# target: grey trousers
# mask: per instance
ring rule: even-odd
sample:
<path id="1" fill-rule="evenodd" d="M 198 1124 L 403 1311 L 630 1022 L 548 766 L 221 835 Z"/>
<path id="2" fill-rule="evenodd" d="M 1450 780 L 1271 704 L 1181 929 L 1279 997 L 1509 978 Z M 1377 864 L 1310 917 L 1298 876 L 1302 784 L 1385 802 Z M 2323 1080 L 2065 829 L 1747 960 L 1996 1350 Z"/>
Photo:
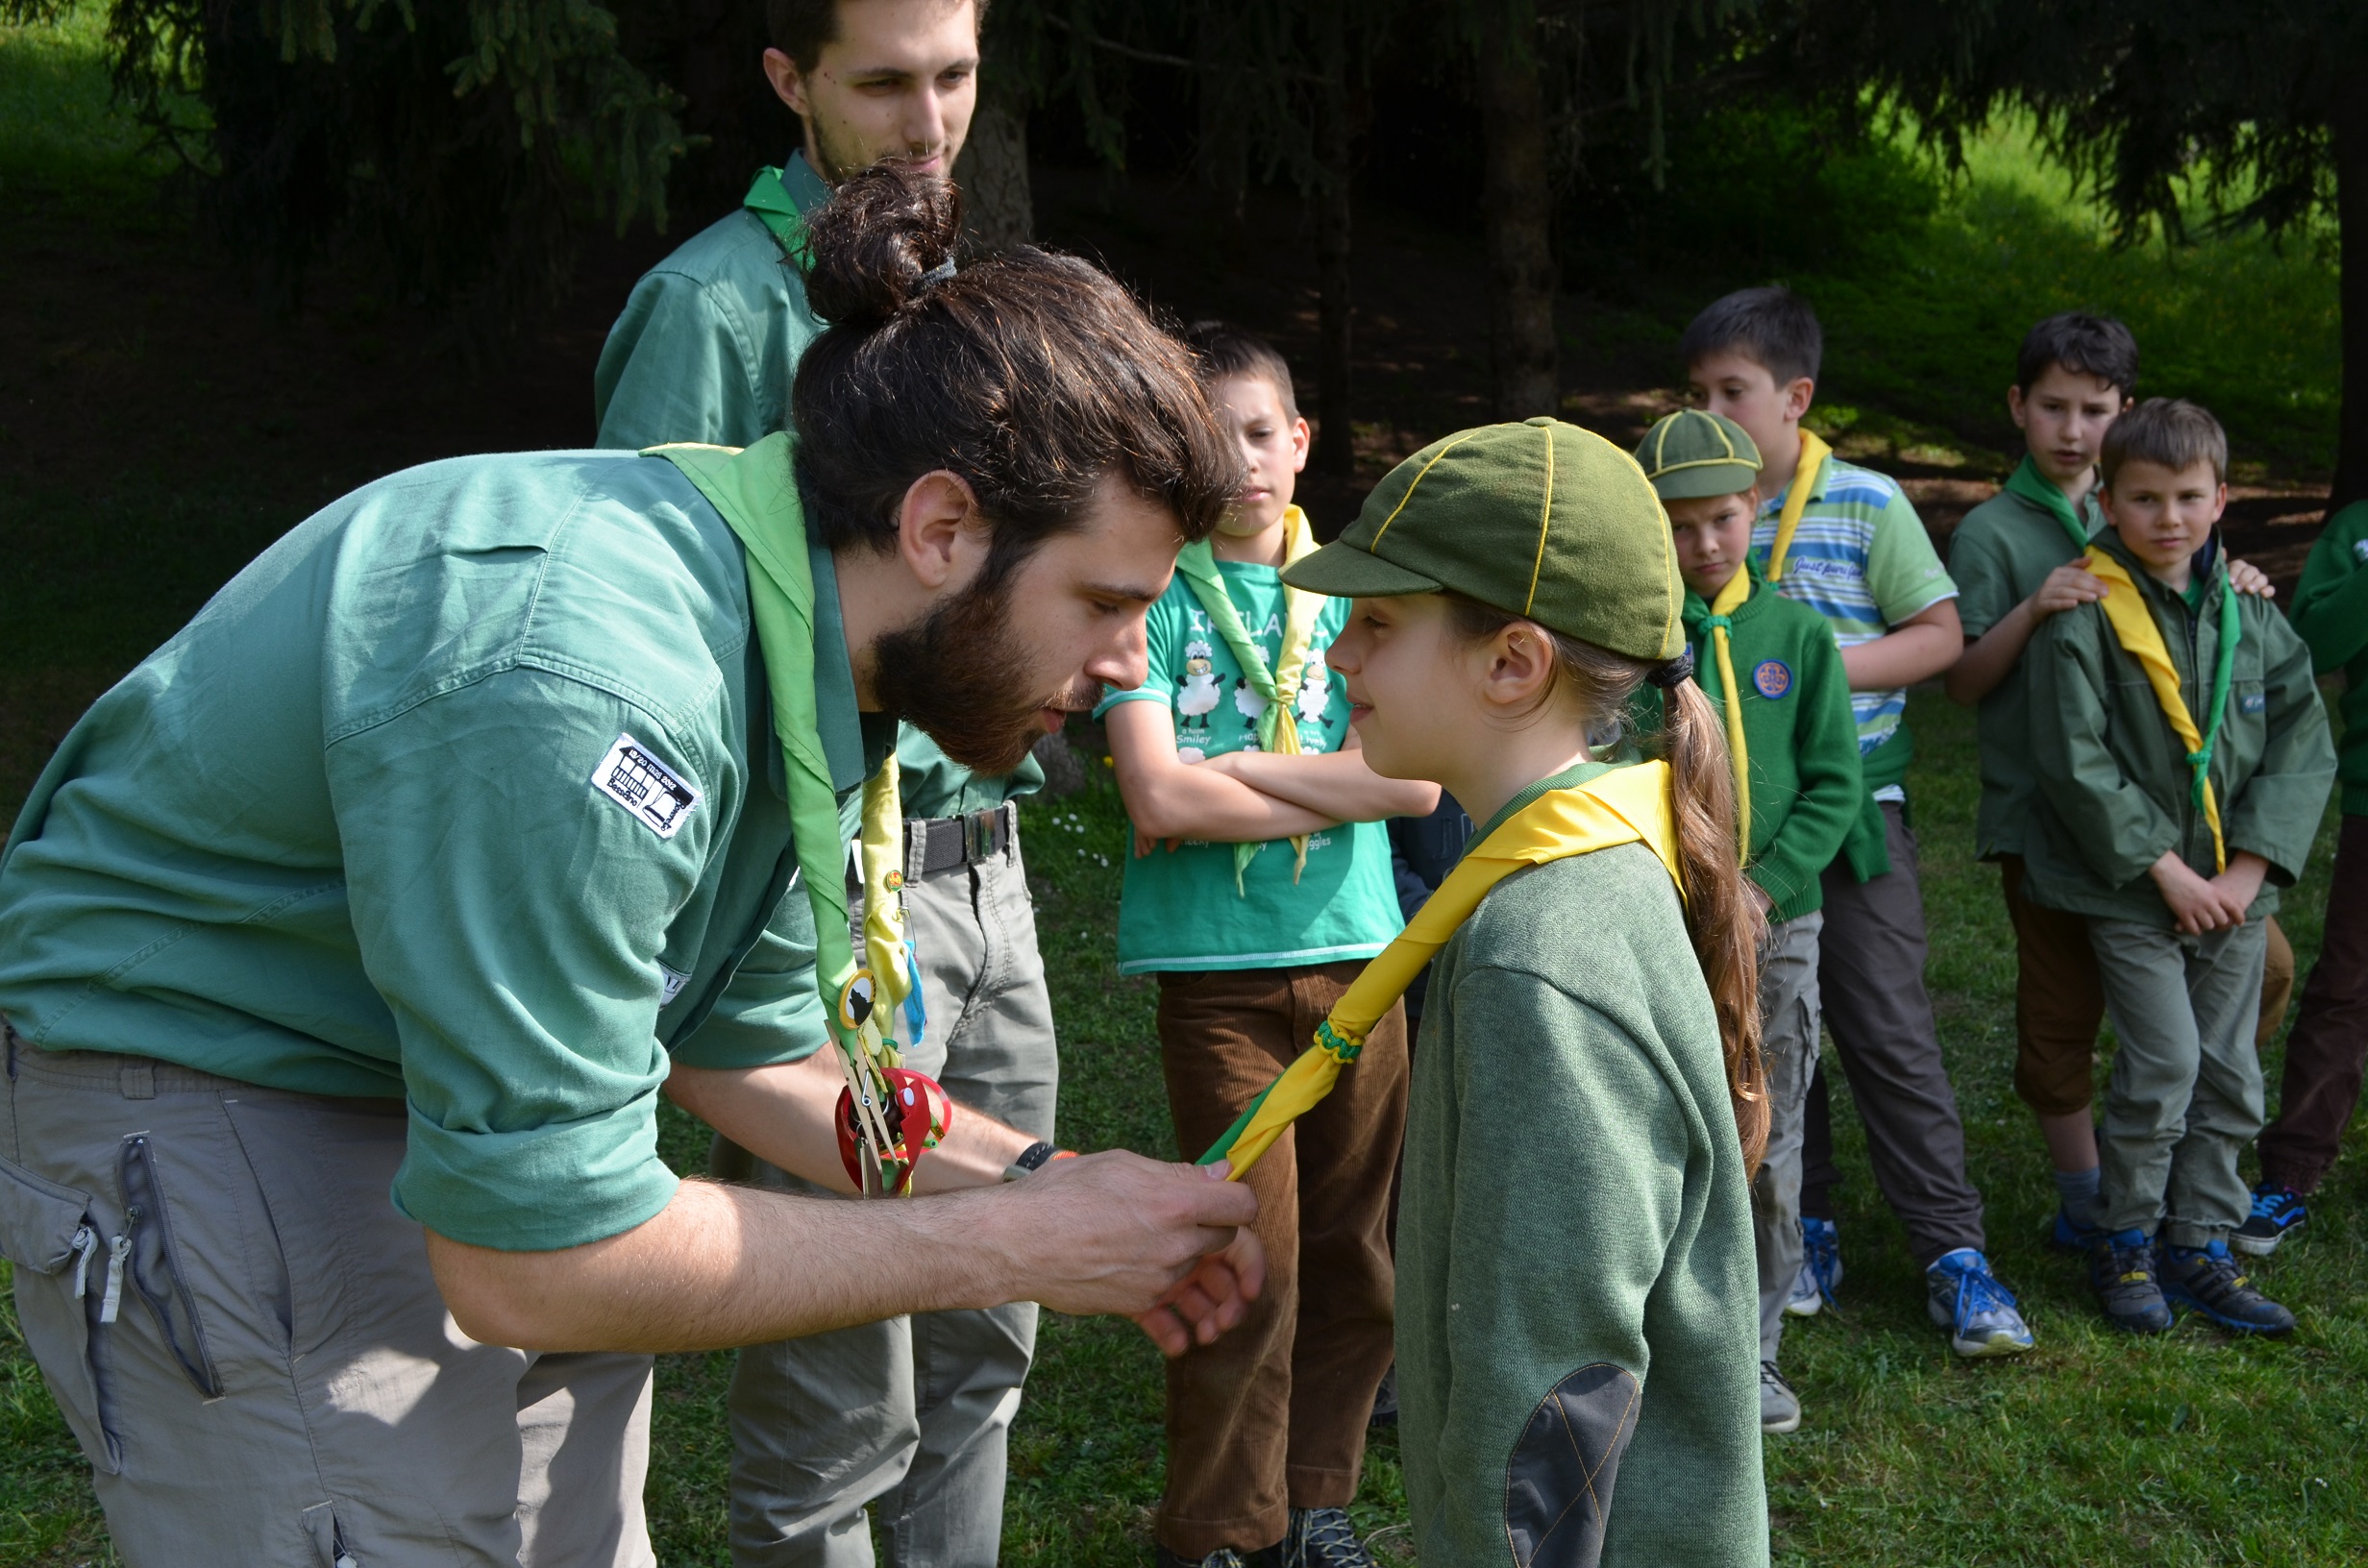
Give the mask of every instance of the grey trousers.
<path id="1" fill-rule="evenodd" d="M 875 1559 L 866 1508 L 876 1504 L 887 1559 L 900 1568 L 992 1568 L 999 1551 L 1008 1431 L 1032 1357 L 1037 1308 L 1021 1302 L 997 1309 L 920 1314 L 741 1350 L 729 1398 L 733 1452 L 729 1540 L 738 1568 L 869 1568 Z M 904 1052 L 906 1066 L 939 1079 L 952 1098 L 1048 1140 L 1053 1137 L 1058 1064 L 1050 1008 L 1022 859 L 1016 842 L 1002 857 L 906 888 L 906 907 L 921 967 L 928 1028 L 920 1048 Z M 782 1189 L 819 1190 L 770 1165 L 755 1162 L 747 1178 Z"/>
<path id="2" fill-rule="evenodd" d="M 1927 1266 L 1951 1249 L 1985 1246 L 1982 1200 L 1966 1176 L 1962 1122 L 1941 1057 L 1935 1017 L 1923 977 L 1928 948 L 1914 841 L 1898 803 L 1883 803 L 1890 870 L 1862 884 L 1840 859 L 1822 877 L 1824 925 L 1818 968 L 1824 1017 L 1866 1133 L 1875 1183 L 1901 1222 L 1918 1264 Z"/>
<path id="3" fill-rule="evenodd" d="M 2194 937 L 2130 921 L 2094 919 L 2087 922 L 2108 1007 L 2119 1042 L 2106 1095 L 2100 1156 L 2107 1230 L 2157 1232 L 2172 1245 L 2199 1247 L 2225 1237 L 2248 1216 L 2251 1193 L 2238 1169 L 2239 1154 L 2264 1124 L 2264 1086 L 2254 1042 L 2266 948 L 2265 925 L 2261 919 Z"/>
<path id="4" fill-rule="evenodd" d="M 654 1565 L 642 1510 L 653 1364 L 648 1355 L 536 1355 L 471 1341 L 455 1326 L 432 1280 L 419 1226 L 395 1212 L 387 1194 L 405 1147 L 406 1113 L 400 1101 L 334 1100 L 271 1090 L 137 1057 L 36 1051 L 9 1039 L 6 1121 L 0 1124 L 0 1250 L 12 1262 L 18 1316 L 29 1347 L 89 1461 L 116 1551 L 131 1568 L 381 1568 Z"/>
<path id="5" fill-rule="evenodd" d="M 1763 1053 L 1771 1112 L 1765 1156 L 1751 1189 L 1760 1305 L 1761 1360 L 1777 1360 L 1784 1326 L 1784 1308 L 1804 1262 L 1800 1213 L 1804 1114 L 1820 1045 L 1819 941 L 1824 916 L 1814 911 L 1769 926 L 1762 947 L 1759 997 Z"/>

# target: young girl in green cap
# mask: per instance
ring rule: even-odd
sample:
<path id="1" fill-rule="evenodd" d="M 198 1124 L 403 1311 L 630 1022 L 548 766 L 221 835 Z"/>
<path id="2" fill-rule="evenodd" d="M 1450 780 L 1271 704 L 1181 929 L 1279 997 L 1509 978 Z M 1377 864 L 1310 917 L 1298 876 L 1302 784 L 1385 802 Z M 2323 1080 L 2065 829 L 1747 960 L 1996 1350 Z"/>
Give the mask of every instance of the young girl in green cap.
<path id="1" fill-rule="evenodd" d="M 1544 418 L 1463 431 L 1421 450 L 1382 481 L 1344 538 L 1284 569 L 1293 585 L 1357 600 L 1330 653 L 1370 767 L 1385 776 L 1439 782 L 1482 823 L 1459 868 L 1320 1027 L 1311 1062 L 1353 1063 L 1362 1030 L 1425 958 L 1436 955 L 1411 1091 L 1399 1237 L 1396 1344 L 1406 1483 L 1425 1568 L 1513 1563 L 1759 1565 L 1768 1555 L 1758 1413 L 1756 1275 L 1747 1185 L 1766 1131 L 1754 991 L 1761 916 L 1739 872 L 1732 777 L 1719 720 L 1690 676 L 1672 537 L 1652 487 L 1628 454 L 1578 428 Z M 1664 689 L 1668 715 L 1653 760 L 1610 764 L 1630 698 L 1648 680 Z M 1265 1134 L 1255 1108 L 1221 1143 L 1242 1166 Z M 1289 1099 L 1297 1066 L 1268 1099 Z"/>

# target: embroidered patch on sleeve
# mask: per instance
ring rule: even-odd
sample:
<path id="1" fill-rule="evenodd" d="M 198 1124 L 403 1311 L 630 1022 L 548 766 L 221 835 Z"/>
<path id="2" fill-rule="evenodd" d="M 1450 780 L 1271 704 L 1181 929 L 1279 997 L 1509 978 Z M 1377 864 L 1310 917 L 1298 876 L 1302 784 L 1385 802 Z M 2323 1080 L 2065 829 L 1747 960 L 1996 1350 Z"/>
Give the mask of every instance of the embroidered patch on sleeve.
<path id="1" fill-rule="evenodd" d="M 620 734 L 589 779 L 594 789 L 620 805 L 662 840 L 671 840 L 700 802 L 702 795 L 629 733 Z"/>

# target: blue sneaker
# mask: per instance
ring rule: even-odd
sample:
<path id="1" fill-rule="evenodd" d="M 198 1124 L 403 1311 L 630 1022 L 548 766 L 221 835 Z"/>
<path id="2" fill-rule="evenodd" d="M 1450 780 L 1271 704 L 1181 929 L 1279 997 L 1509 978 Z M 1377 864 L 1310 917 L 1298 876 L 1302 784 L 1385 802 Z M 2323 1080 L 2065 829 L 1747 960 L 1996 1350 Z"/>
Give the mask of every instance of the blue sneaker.
<path id="1" fill-rule="evenodd" d="M 2074 1219 L 2060 1204 L 2046 1243 L 2050 1248 L 2060 1253 L 2084 1256 L 2090 1254 L 2105 1234 L 2100 1226 L 2084 1224 Z"/>
<path id="2" fill-rule="evenodd" d="M 1784 1311 L 1788 1315 L 1805 1318 L 1816 1315 L 1824 1305 L 1832 1304 L 1844 1272 L 1839 1253 L 1838 1225 L 1834 1221 L 1803 1216 L 1800 1222 L 1804 1245 L 1804 1262 Z"/>
<path id="3" fill-rule="evenodd" d="M 2158 1280 L 2158 1261 L 2153 1240 L 2140 1230 L 2133 1229 L 2103 1236 L 2092 1252 L 2089 1272 L 2091 1285 L 2106 1319 L 2116 1327 L 2137 1335 L 2167 1332 L 2175 1322 Z"/>
<path id="4" fill-rule="evenodd" d="M 2254 1189 L 2251 1213 L 2229 1239 L 2233 1248 L 2250 1256 L 2265 1257 L 2273 1253 L 2284 1237 L 2307 1226 L 2309 1215 L 2303 1196 L 2289 1188 L 2264 1183 Z"/>
<path id="5" fill-rule="evenodd" d="M 2216 1240 L 2202 1250 L 2163 1245 L 2158 1265 L 2161 1287 L 2167 1303 L 2191 1309 L 2230 1331 L 2278 1336 L 2292 1331 L 2296 1324 L 2292 1312 L 2251 1286 L 2249 1277 L 2238 1269 L 2226 1242 Z"/>
<path id="6" fill-rule="evenodd" d="M 1927 1268 L 1929 1311 L 1936 1324 L 1951 1330 L 1951 1347 L 1960 1357 L 1978 1358 L 2020 1354 L 2034 1347 L 2034 1336 L 2018 1311 L 2016 1298 L 1992 1274 L 1986 1258 L 1977 1249 L 1962 1247 L 1943 1255 Z"/>

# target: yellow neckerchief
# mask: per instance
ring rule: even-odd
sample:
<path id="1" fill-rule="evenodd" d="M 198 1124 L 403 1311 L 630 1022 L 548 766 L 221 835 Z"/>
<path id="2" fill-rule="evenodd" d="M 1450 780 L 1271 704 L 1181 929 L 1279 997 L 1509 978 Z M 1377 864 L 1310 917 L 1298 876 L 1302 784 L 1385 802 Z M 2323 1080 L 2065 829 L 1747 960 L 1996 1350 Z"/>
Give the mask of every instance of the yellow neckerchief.
<path id="1" fill-rule="evenodd" d="M 1356 1059 L 1369 1033 L 1499 880 L 1523 868 L 1639 841 L 1654 849 L 1684 895 L 1670 795 L 1672 775 L 1667 763 L 1653 761 L 1613 770 L 1573 787 L 1546 790 L 1474 845 L 1399 935 L 1369 963 L 1318 1027 L 1313 1044 L 1250 1103 L 1196 1164 L 1231 1160 L 1230 1180 L 1241 1180 L 1292 1122 L 1329 1094 L 1343 1067 Z"/>
<path id="2" fill-rule="evenodd" d="M 2184 701 L 2180 674 L 2169 654 L 2158 626 L 2142 595 L 2122 564 L 2102 550 L 2090 549 L 2083 567 L 2109 586 L 2101 607 L 2121 647 L 2141 666 L 2166 721 L 2186 749 L 2186 759 L 2194 772 L 2194 796 L 2208 824 L 2214 843 L 2216 871 L 2227 870 L 2227 853 L 2216 796 L 2208 777 L 2210 747 Z M 2226 598 L 2209 720 L 2215 739 L 2226 700 L 2235 644 L 2233 592 L 2229 590 Z"/>
<path id="3" fill-rule="evenodd" d="M 1771 545 L 1763 576 L 1771 586 L 1781 579 L 1797 527 L 1824 465 L 1831 454 L 1831 447 L 1813 432 L 1803 427 L 1798 432 L 1800 439 L 1800 457 L 1781 509 L 1777 531 Z"/>
<path id="4" fill-rule="evenodd" d="M 746 551 L 752 612 L 773 700 L 773 725 L 782 750 L 797 861 L 816 920 L 816 984 L 867 1149 L 860 1179 L 867 1193 L 910 1191 L 909 1174 L 923 1148 L 890 1134 L 882 1112 L 892 1089 L 886 1073 L 901 1064 L 884 1024 L 911 989 L 903 956 L 902 830 L 898 762 L 894 752 L 863 785 L 859 861 L 865 894 L 863 968 L 855 964 L 845 890 L 845 846 L 829 768 L 822 746 L 815 694 L 813 575 L 800 499 L 791 481 L 793 440 L 778 431 L 749 449 L 677 443 L 647 450 L 674 463 L 716 508 Z"/>
<path id="5" fill-rule="evenodd" d="M 1739 855 L 1747 860 L 1751 839 L 1751 810 L 1747 750 L 1741 712 L 1741 698 L 1731 656 L 1731 613 L 1747 600 L 1751 588 L 1749 565 L 1742 562 L 1717 595 L 1702 625 L 1710 631 L 1722 688 L 1725 724 L 1734 772 Z M 1664 692 L 1664 708 L 1674 699 L 1671 693 Z M 1788 543 L 1788 536 L 1780 534 L 1779 544 Z"/>
<path id="6" fill-rule="evenodd" d="M 1313 625 L 1327 597 L 1285 585 L 1284 629 L 1277 659 L 1271 674 L 1226 590 L 1209 541 L 1187 546 L 1179 554 L 1176 569 L 1233 654 L 1250 686 L 1267 701 L 1255 727 L 1262 750 L 1295 755 L 1301 751 L 1294 709 L 1305 671 Z M 1294 504 L 1284 513 L 1285 546 L 1283 565 L 1291 565 L 1319 548 L 1302 510 Z M 1236 844 L 1234 852 L 1237 896 L 1246 896 L 1243 872 L 1262 845 L 1256 842 Z M 1295 886 L 1304 870 L 1308 835 L 1293 835 Z"/>

